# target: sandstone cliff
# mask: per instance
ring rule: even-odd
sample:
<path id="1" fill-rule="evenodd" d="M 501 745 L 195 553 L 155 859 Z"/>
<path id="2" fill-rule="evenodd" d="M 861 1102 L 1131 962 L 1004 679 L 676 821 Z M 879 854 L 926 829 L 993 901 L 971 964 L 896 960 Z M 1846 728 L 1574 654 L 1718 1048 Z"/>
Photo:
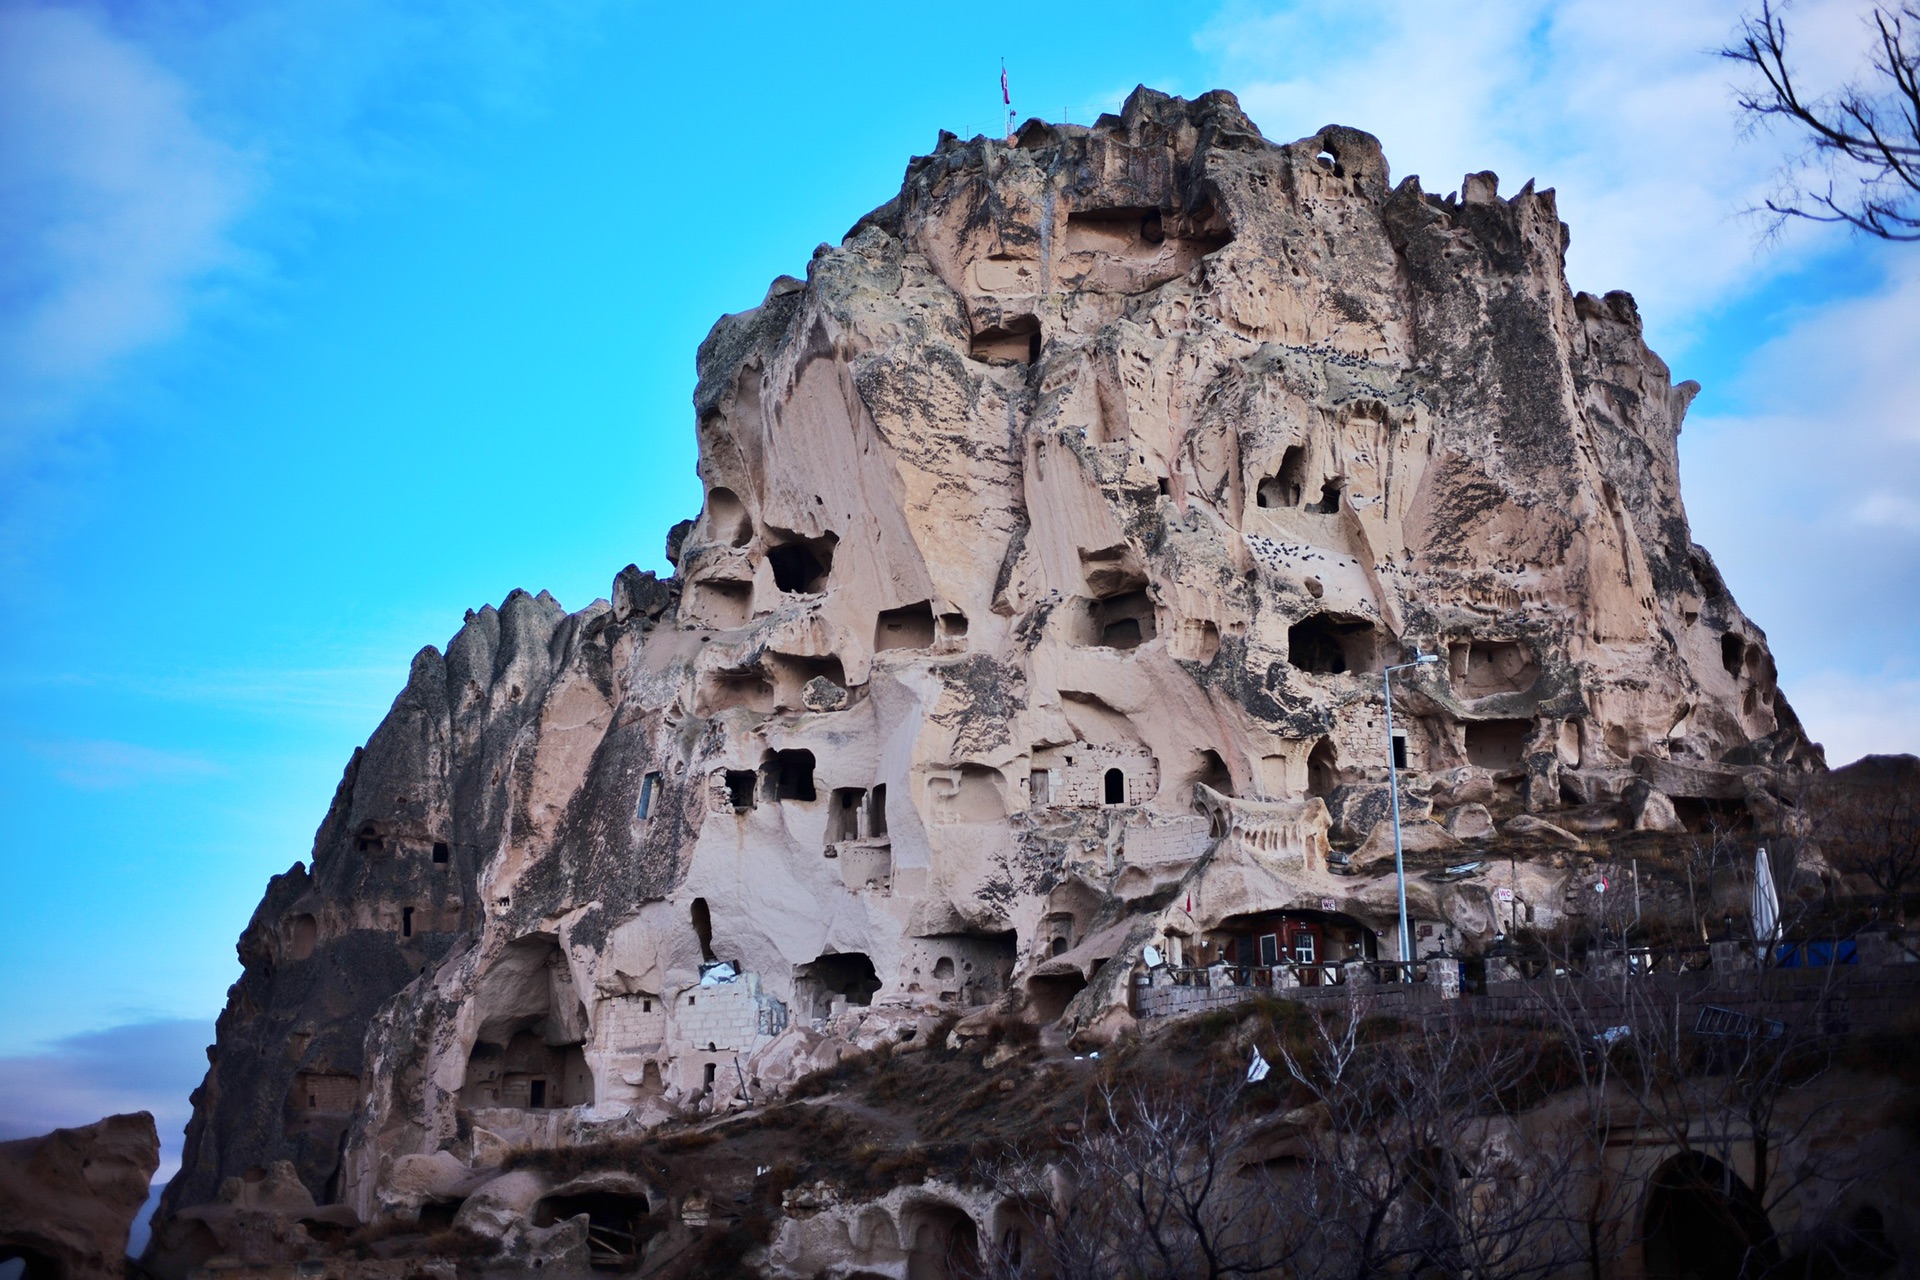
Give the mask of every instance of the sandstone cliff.
<path id="1" fill-rule="evenodd" d="M 1288 145 L 1265 141 L 1225 92 L 1185 101 L 1142 90 L 1091 128 L 1029 123 L 1012 142 L 951 137 L 909 164 L 901 191 L 749 311 L 721 318 L 699 350 L 695 413 L 705 508 L 669 535 L 670 582 L 628 567 L 583 611 L 519 591 L 469 616 L 445 650 L 423 649 L 392 711 L 348 767 L 307 866 L 276 878 L 240 942 L 242 963 L 150 1260 L 176 1272 L 220 1248 L 253 1180 L 276 1168 L 315 1233 L 330 1202 L 363 1219 L 447 1212 L 474 1230 L 528 1226 L 549 1186 L 499 1172 L 504 1152 L 635 1134 L 668 1116 L 761 1100 L 850 1045 L 910 1034 L 941 1012 L 996 1007 L 1089 1041 L 1125 1032 L 1135 983 L 1164 968 L 1272 962 L 1261 947 L 1324 964 L 1398 953 L 1385 783 L 1390 750 L 1402 765 L 1408 848 L 1445 863 L 1495 845 L 1516 855 L 1496 873 L 1414 881 L 1418 951 L 1483 947 L 1501 927 L 1552 928 L 1568 909 L 1567 856 L 1614 831 L 1672 831 L 1759 806 L 1776 771 L 1819 765 L 1776 685 L 1765 641 L 1688 534 L 1675 443 L 1692 394 L 1645 345 L 1633 299 L 1570 293 L 1554 194 L 1476 174 L 1445 199 L 1391 176 L 1373 136 L 1335 126 Z M 1421 652 L 1442 660 L 1397 676 L 1390 748 L 1380 672 Z"/>

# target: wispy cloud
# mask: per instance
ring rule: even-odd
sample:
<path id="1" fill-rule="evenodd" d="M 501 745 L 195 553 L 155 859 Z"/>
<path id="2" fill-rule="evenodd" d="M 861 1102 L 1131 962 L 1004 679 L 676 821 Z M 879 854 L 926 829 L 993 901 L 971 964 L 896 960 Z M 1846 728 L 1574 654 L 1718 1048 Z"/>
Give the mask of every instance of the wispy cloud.
<path id="1" fill-rule="evenodd" d="M 114 5 L 78 0 L 0 0 L 0 262 L 0 566 L 19 559 L 85 507 L 84 479 L 112 457 L 117 439 L 111 427 L 81 439 L 74 426 L 88 405 L 113 402 L 135 355 L 197 331 L 217 306 L 242 315 L 271 300 L 285 264 L 303 252 L 325 219 L 353 214 L 371 192 L 401 182 L 431 182 L 445 169 L 442 153 L 504 113 L 535 112 L 554 47 L 589 32 L 604 0 L 296 0 L 266 7 L 225 0 Z"/>
<path id="2" fill-rule="evenodd" d="M 1301 4 L 1277 12 L 1230 4 L 1197 40 L 1243 83 L 1242 103 L 1269 134 L 1290 138 L 1337 121 L 1380 135 L 1397 177 L 1418 172 L 1428 190 L 1453 191 L 1464 174 L 1492 168 L 1510 193 L 1530 178 L 1558 190 L 1562 215 L 1574 228 L 1568 264 L 1575 287 L 1597 292 L 1619 288 L 1634 291 L 1653 324 L 1672 341 L 1690 324 L 1790 263 L 1814 229 L 1790 226 L 1783 241 L 1759 253 L 1759 227 L 1739 215 L 1761 202 L 1786 151 L 1778 139 L 1746 136 L 1730 99 L 1730 65 L 1712 55 L 1732 34 L 1740 9 L 1722 0 L 1496 0 L 1466 8 L 1395 0 L 1364 0 L 1351 4 Z M 1811 3 L 1795 6 L 1796 24 L 1819 36 L 1840 21 L 1838 4 Z M 1845 42 L 1827 39 L 1812 51 L 1822 66 L 1848 52 Z"/>
<path id="3" fill-rule="evenodd" d="M 0 1141 L 43 1134 L 57 1128 L 83 1126 L 110 1115 L 146 1111 L 154 1117 L 161 1144 L 161 1160 L 146 1203 L 135 1222 L 128 1252 L 136 1255 L 146 1246 L 149 1220 L 163 1186 L 180 1168 L 185 1126 L 191 1114 L 190 1093 L 200 1085 L 207 1068 L 206 1048 L 213 1040 L 212 1020 L 169 1019 L 130 1023 L 60 1039 L 40 1051 L 0 1057 Z"/>
<path id="4" fill-rule="evenodd" d="M 217 763 L 195 754 L 159 750 L 130 743 L 104 740 L 79 740 L 36 743 L 29 747 L 33 753 L 53 763 L 55 777 L 70 786 L 88 790 L 108 790 L 153 783 L 172 782 L 220 775 L 227 771 Z"/>
<path id="5" fill-rule="evenodd" d="M 1920 750 L 1920 642 L 1920 399 L 1920 258 L 1899 255 L 1887 287 L 1868 297 L 1837 302 L 1816 310 L 1756 352 L 1737 389 L 1751 412 L 1691 420 L 1681 444 L 1688 505 L 1697 537 L 1713 548 L 1747 610 L 1770 633 L 1789 697 L 1837 761 L 1868 751 Z"/>
<path id="6" fill-rule="evenodd" d="M 194 292 L 209 275 L 236 261 L 228 233 L 253 194 L 248 162 L 235 148 L 211 135 L 196 117 L 192 92 L 139 45 L 115 34 L 88 9 L 31 5 L 0 9 L 0 236 L 10 247 L 0 258 L 0 374 L 12 403 L 3 443 L 17 449 L 36 424 L 59 412 L 76 388 L 131 351 L 179 331 Z"/>
<path id="7" fill-rule="evenodd" d="M 145 1110 L 153 1114 L 161 1137 L 163 1155 L 158 1180 L 167 1179 L 178 1166 L 183 1130 L 192 1109 L 188 1098 L 208 1069 L 205 1049 L 214 1036 L 211 1020 L 168 1019 L 132 1023 L 63 1038 L 36 1052 L 0 1057 L 0 1140 L 43 1133 L 55 1128 L 88 1124 L 105 1116 Z"/>

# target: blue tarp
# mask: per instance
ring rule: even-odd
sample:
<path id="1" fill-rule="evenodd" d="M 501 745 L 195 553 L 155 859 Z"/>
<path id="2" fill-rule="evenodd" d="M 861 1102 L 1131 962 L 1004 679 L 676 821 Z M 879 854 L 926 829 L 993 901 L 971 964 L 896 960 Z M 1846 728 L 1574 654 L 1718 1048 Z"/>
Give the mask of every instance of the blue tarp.
<path id="1" fill-rule="evenodd" d="M 1857 965 L 1859 961 L 1856 943 L 1851 939 L 1828 939 L 1780 943 L 1776 953 L 1776 966 L 1782 968 L 1814 968 L 1838 965 Z"/>

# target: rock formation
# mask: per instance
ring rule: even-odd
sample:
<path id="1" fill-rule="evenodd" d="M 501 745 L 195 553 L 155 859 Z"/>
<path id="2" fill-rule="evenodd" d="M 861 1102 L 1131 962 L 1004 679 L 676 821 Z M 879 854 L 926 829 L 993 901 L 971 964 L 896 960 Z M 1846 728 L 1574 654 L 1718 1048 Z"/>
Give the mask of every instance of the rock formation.
<path id="1" fill-rule="evenodd" d="M 0 1260 L 25 1259 L 24 1280 L 119 1280 L 127 1271 L 127 1248 L 132 1222 L 146 1201 L 160 1157 L 159 1140 L 152 1116 L 144 1112 L 112 1116 L 85 1127 L 56 1129 L 43 1136 L 0 1143 Z"/>
<path id="2" fill-rule="evenodd" d="M 1675 442 L 1692 394 L 1645 345 L 1633 298 L 1570 293 L 1554 193 L 1474 174 L 1444 199 L 1390 173 L 1376 138 L 1337 126 L 1285 145 L 1265 141 L 1226 92 L 1186 101 L 1143 90 L 1090 128 L 1029 122 L 1012 141 L 948 136 L 909 164 L 901 192 L 700 345 L 695 406 L 705 507 L 668 535 L 669 581 L 629 567 L 583 611 L 517 590 L 414 659 L 408 686 L 344 776 L 306 866 L 276 877 L 240 942 L 242 964 L 149 1262 L 169 1274 L 231 1244 L 249 1177 L 299 1185 L 285 1223 L 330 1203 L 368 1219 L 438 1215 L 538 1257 L 542 1196 L 648 1195 L 639 1185 L 566 1188 L 501 1163 L 508 1150 L 563 1148 L 765 1098 L 842 1053 L 988 1005 L 1089 1045 L 1126 1032 L 1135 985 L 1161 969 L 1398 955 L 1387 768 L 1399 765 L 1408 857 L 1434 871 L 1502 849 L 1502 906 L 1484 876 L 1417 876 L 1409 888 L 1418 952 L 1484 947 L 1503 926 L 1549 929 L 1570 909 L 1568 859 L 1615 831 L 1673 831 L 1778 802 L 1769 780 L 1820 763 L 1777 687 L 1766 643 L 1687 531 Z M 1381 672 L 1424 653 L 1440 659 L 1396 674 L 1390 744 Z"/>

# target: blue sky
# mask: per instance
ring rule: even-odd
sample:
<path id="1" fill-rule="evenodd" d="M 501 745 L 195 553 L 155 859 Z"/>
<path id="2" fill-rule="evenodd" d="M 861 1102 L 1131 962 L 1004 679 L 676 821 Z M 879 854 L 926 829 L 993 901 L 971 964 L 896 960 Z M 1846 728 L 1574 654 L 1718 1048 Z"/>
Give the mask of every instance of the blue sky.
<path id="1" fill-rule="evenodd" d="M 690 401 L 695 346 L 716 317 L 746 307 L 896 189 L 906 161 L 946 128 L 965 135 L 999 128 L 998 67 L 1007 58 L 1019 114 L 1089 121 L 1141 81 L 1173 92 L 1232 88 L 1269 136 L 1289 140 L 1336 120 L 1378 133 L 1395 170 L 1445 192 L 1480 168 L 1558 188 L 1577 289 L 1630 288 L 1674 373 L 1706 383 L 1682 441 L 1690 514 L 1745 607 L 1772 636 L 1788 693 L 1837 762 L 1870 750 L 1920 750 L 1920 413 L 1920 248 L 1890 249 L 1804 226 L 1770 239 L 1742 212 L 1764 195 L 1782 144 L 1741 134 L 1715 47 L 1734 29 L 1738 6 L 1703 2 L 1256 5 L 1062 4 L 1003 15 L 921 7 L 359 1 L 0 3 L 0 600 L 0 790 L 11 827 L 0 847 L 0 1136 L 96 1116 L 143 1095 L 168 1108 L 169 1149 L 234 964 L 233 943 L 270 875 L 303 858 L 343 766 L 402 684 L 411 654 L 452 635 L 464 611 L 526 586 L 581 608 L 629 561 L 660 570 L 666 526 L 697 510 Z M 1861 45 L 1856 6 L 1797 4 L 1814 72 L 1839 70 Z M 98 1070 L 104 1046 L 151 1065 L 141 1082 Z"/>

